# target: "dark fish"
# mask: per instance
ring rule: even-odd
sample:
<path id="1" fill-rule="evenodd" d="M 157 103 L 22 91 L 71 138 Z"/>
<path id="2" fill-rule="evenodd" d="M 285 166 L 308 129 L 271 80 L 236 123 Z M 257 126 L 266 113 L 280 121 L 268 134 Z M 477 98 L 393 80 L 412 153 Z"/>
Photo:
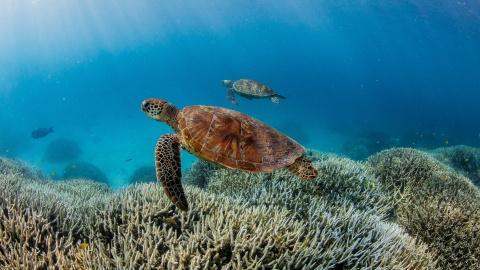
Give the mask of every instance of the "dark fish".
<path id="1" fill-rule="evenodd" d="M 132 160 L 133 159 L 129 159 L 125 160 L 125 162 L 128 162 Z"/>
<path id="2" fill-rule="evenodd" d="M 49 128 L 37 128 L 34 130 L 33 130 L 31 134 L 32 138 L 37 139 L 42 138 L 46 136 L 50 133 L 54 132 L 53 127 L 53 126 Z"/>

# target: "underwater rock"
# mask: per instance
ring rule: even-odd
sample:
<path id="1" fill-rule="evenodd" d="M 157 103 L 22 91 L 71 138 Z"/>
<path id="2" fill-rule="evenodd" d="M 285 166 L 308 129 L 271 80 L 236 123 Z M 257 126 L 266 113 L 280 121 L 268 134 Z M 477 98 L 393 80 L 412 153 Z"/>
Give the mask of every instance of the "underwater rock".
<path id="1" fill-rule="evenodd" d="M 63 171 L 63 179 L 67 180 L 70 179 L 87 179 L 98 182 L 108 184 L 108 180 L 104 173 L 97 167 L 91 163 L 87 162 L 79 161 L 78 162 L 74 162 L 66 166 Z"/>
<path id="2" fill-rule="evenodd" d="M 134 171 L 134 172 L 130 177 L 128 181 L 128 185 L 135 183 L 141 183 L 156 182 L 157 180 L 156 175 L 156 171 L 155 166 L 142 166 Z"/>
<path id="3" fill-rule="evenodd" d="M 70 162 L 75 159 L 80 155 L 82 151 L 78 145 L 74 140 L 62 138 L 60 138 L 51 142 L 47 147 L 44 154 L 44 159 L 52 163 Z"/>

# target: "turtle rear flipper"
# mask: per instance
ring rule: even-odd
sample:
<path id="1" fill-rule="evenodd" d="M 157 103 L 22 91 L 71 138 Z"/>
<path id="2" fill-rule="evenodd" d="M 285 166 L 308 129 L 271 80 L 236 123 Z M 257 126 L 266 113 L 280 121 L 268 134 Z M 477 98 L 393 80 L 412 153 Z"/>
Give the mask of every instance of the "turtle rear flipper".
<path id="1" fill-rule="evenodd" d="M 287 167 L 288 170 L 299 177 L 306 180 L 311 180 L 315 179 L 318 174 L 318 171 L 312 166 L 311 161 L 303 157 L 300 157 L 296 159 L 294 163 Z"/>
<path id="2" fill-rule="evenodd" d="M 234 90 L 235 89 L 232 88 L 228 89 L 226 95 L 227 93 L 227 97 L 233 104 L 238 105 L 238 103 L 235 99 L 234 94 Z"/>
<path id="3" fill-rule="evenodd" d="M 272 102 L 276 104 L 280 104 L 280 100 L 275 96 L 271 96 L 270 98 Z"/>
<path id="4" fill-rule="evenodd" d="M 162 135 L 156 144 L 155 155 L 156 175 L 158 180 L 161 184 L 166 194 L 170 199 L 181 211 L 188 211 L 188 203 L 182 186 L 181 179 L 182 177 L 180 153 L 181 149 L 181 145 L 177 135 L 173 133 Z"/>

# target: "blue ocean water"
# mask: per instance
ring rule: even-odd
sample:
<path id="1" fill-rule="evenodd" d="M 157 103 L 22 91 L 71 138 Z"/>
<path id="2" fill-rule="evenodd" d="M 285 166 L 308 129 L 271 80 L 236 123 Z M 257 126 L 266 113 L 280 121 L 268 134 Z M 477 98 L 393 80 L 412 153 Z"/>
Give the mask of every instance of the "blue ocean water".
<path id="1" fill-rule="evenodd" d="M 480 3 L 475 1 L 162 1 L 14 1 L 0 0 L 0 155 L 25 161 L 59 177 L 71 161 L 53 162 L 44 159 L 50 143 L 60 139 L 70 139 L 80 147 L 81 153 L 72 161 L 88 161 L 101 169 L 114 187 L 124 186 L 131 173 L 140 166 L 153 165 L 154 144 L 162 134 L 173 131 L 166 125 L 151 120 L 140 111 L 141 101 L 152 97 L 167 100 L 180 108 L 195 104 L 214 105 L 242 111 L 277 128 L 310 149 L 349 155 L 361 144 L 373 151 L 396 146 L 431 148 L 461 144 L 480 147 Z M 234 105 L 227 100 L 221 79 L 235 80 L 247 77 L 263 82 L 287 98 L 278 106 L 266 99 L 253 100 L 237 97 L 239 105 Z M 30 135 L 33 129 L 53 126 L 56 131 L 40 139 L 33 139 Z M 195 158 L 183 151 L 183 167 L 187 168 Z"/>

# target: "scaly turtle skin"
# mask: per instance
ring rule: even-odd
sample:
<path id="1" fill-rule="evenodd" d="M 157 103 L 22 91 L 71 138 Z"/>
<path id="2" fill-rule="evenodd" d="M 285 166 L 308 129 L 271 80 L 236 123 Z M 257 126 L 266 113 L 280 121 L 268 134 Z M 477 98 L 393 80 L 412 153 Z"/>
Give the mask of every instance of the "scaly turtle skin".
<path id="1" fill-rule="evenodd" d="M 182 174 L 181 170 L 180 151 L 183 149 L 199 158 L 225 167 L 252 172 L 269 172 L 285 168 L 302 179 L 313 180 L 318 173 L 309 160 L 301 156 L 306 149 L 292 139 L 264 123 L 246 114 L 225 108 L 199 105 L 189 106 L 179 110 L 173 105 L 165 101 L 157 99 L 146 99 L 141 106 L 141 110 L 151 118 L 169 125 L 176 132 L 162 135 L 157 143 L 155 153 L 155 161 L 157 177 L 166 194 L 177 207 L 184 211 L 188 211 L 188 203 L 184 193 L 181 181 Z"/>
<path id="2" fill-rule="evenodd" d="M 257 81 L 248 79 L 241 79 L 234 82 L 227 80 L 223 80 L 222 83 L 225 86 L 230 88 L 227 91 L 227 97 L 233 104 L 238 105 L 238 103 L 235 99 L 234 94 L 235 93 L 243 97 L 250 99 L 270 98 L 272 102 L 276 104 L 280 104 L 279 98 L 285 99 L 285 97 L 276 93 L 273 89 Z"/>

